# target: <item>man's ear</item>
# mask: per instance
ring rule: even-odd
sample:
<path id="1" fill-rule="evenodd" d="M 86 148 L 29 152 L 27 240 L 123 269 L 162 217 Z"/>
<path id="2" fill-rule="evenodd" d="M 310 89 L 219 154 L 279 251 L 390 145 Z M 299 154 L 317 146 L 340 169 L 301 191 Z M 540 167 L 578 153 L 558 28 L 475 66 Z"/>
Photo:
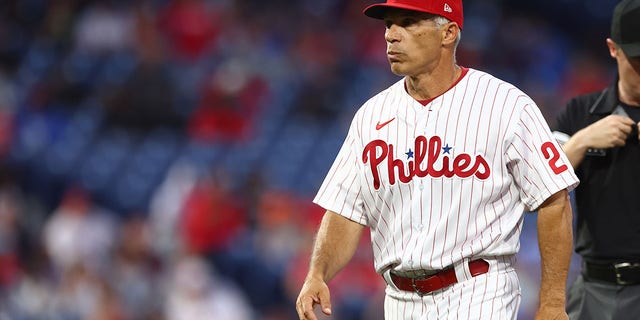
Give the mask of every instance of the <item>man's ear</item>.
<path id="1" fill-rule="evenodd" d="M 615 59 L 616 57 L 617 59 L 618 51 L 619 49 L 617 45 L 611 38 L 607 38 L 606 41 L 607 46 L 609 50 L 610 56 Z"/>
<path id="2" fill-rule="evenodd" d="M 454 22 L 450 22 L 444 26 L 443 31 L 443 44 L 447 45 L 451 44 L 455 44 L 459 36 L 460 30 L 459 26 Z"/>

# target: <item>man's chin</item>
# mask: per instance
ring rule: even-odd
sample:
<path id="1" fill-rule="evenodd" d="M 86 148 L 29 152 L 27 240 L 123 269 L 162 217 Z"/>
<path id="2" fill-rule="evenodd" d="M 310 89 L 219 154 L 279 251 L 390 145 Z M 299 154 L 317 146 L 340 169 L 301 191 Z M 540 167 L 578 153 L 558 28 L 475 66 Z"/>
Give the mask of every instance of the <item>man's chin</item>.
<path id="1" fill-rule="evenodd" d="M 405 76 L 407 75 L 406 70 L 403 69 L 405 68 L 401 68 L 397 65 L 391 64 L 390 69 L 393 74 L 400 76 Z"/>

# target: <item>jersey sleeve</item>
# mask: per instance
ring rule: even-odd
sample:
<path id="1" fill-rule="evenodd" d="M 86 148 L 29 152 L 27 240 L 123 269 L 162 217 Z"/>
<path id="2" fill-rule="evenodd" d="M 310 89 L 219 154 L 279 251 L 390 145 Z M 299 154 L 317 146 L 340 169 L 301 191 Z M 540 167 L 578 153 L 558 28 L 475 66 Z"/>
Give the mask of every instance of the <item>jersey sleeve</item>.
<path id="1" fill-rule="evenodd" d="M 521 199 L 529 210 L 535 210 L 548 198 L 555 193 L 563 189 L 571 190 L 576 187 L 579 182 L 569 161 L 556 140 L 538 107 L 532 101 L 525 105 L 518 120 L 515 124 L 511 142 L 507 148 L 507 165 L 519 189 Z"/>
<path id="2" fill-rule="evenodd" d="M 326 209 L 337 213 L 360 224 L 367 225 L 367 220 L 361 195 L 362 187 L 360 174 L 362 165 L 358 160 L 360 158 L 358 150 L 363 150 L 359 146 L 360 140 L 356 126 L 357 122 L 354 118 L 346 138 L 339 152 L 313 201 L 315 203 Z"/>

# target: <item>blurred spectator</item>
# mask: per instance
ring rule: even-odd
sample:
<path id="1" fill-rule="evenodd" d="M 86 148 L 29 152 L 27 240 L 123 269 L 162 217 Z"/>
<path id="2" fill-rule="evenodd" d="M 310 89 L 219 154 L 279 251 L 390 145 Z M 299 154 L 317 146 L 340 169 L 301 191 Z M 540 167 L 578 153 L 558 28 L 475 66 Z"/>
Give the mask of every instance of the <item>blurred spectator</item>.
<path id="1" fill-rule="evenodd" d="M 296 115 L 304 119 L 325 122 L 334 120 L 341 112 L 339 103 L 336 101 L 341 101 L 343 92 L 346 85 L 343 81 L 340 70 L 325 65 L 326 69 L 319 71 L 317 76 L 312 78 L 312 81 L 303 81 L 302 85 L 294 104 L 298 108 Z"/>
<path id="2" fill-rule="evenodd" d="M 9 150 L 11 141 L 13 137 L 13 127 L 14 115 L 16 111 L 16 106 L 14 85 L 4 73 L 0 66 L 0 158 L 3 158 Z"/>
<path id="3" fill-rule="evenodd" d="M 286 307 L 288 302 L 284 287 L 288 268 L 291 261 L 304 246 L 309 243 L 301 232 L 301 223 L 307 215 L 302 209 L 302 199 L 289 192 L 270 190 L 264 190 L 257 201 L 256 220 L 255 228 L 252 233 L 245 234 L 243 241 L 237 244 L 234 251 L 229 254 L 238 266 L 236 272 L 232 274 L 241 287 L 245 289 L 250 300 L 253 304 L 265 317 L 281 315 L 294 310 Z"/>
<path id="4" fill-rule="evenodd" d="M 107 124 L 119 126 L 133 130 L 148 130 L 159 127 L 167 127 L 181 129 L 183 125 L 183 120 L 180 115 L 175 104 L 176 96 L 175 87 L 170 72 L 170 63 L 162 45 L 162 36 L 157 28 L 156 11 L 149 3 L 142 1 L 131 9 L 131 26 L 128 31 L 133 43 L 128 50 L 121 51 L 134 53 L 138 60 L 132 71 L 121 85 L 117 85 L 109 90 L 103 90 L 106 97 L 107 119 Z"/>
<path id="5" fill-rule="evenodd" d="M 19 271 L 18 252 L 19 231 L 18 221 L 20 212 L 21 200 L 18 196 L 17 190 L 10 187 L 0 186 L 0 294 L 3 288 L 10 287 L 17 279 Z"/>
<path id="6" fill-rule="evenodd" d="M 121 1 L 110 0 L 106 1 L 92 1 L 84 10 L 78 19 L 75 28 L 75 37 L 74 41 L 76 49 L 82 51 L 88 51 L 99 54 L 129 50 L 132 46 L 134 42 L 134 23 L 132 14 L 130 8 Z"/>
<path id="7" fill-rule="evenodd" d="M 114 216 L 94 204 L 89 194 L 80 187 L 69 188 L 65 194 L 60 204 L 50 216 L 44 227 L 44 243 L 54 267 L 63 274 L 68 273 L 71 269 L 75 270 L 74 276 L 79 273 L 83 275 L 108 268 L 108 263 L 110 259 L 110 252 L 115 242 Z"/>
<path id="8" fill-rule="evenodd" d="M 183 207 L 187 198 L 192 192 L 198 178 L 198 173 L 196 169 L 184 160 L 180 160 L 173 165 L 169 170 L 164 180 L 157 189 L 150 202 L 150 210 L 148 219 L 151 236 L 153 240 L 152 245 L 154 252 L 162 257 L 171 256 L 173 253 L 183 249 L 184 245 L 180 228 L 179 228 Z"/>
<path id="9" fill-rule="evenodd" d="M 53 288 L 48 278 L 48 262 L 46 254 L 40 243 L 38 233 L 42 221 L 39 213 L 30 206 L 29 198 L 25 196 L 15 180 L 16 176 L 10 167 L 0 164 L 0 310 L 8 310 L 18 315 L 37 318 L 43 316 L 50 305 Z"/>
<path id="10" fill-rule="evenodd" d="M 162 10 L 160 14 L 160 29 L 164 32 L 170 44 L 168 47 L 175 51 L 176 58 L 191 61 L 201 58 L 207 51 L 212 49 L 219 31 L 219 27 L 217 23 L 222 16 L 222 12 L 218 12 L 211 7 L 209 3 L 202 0 L 176 0 L 168 3 Z"/>
<path id="11" fill-rule="evenodd" d="M 89 94 L 90 90 L 93 86 L 90 76 L 78 70 L 72 66 L 73 62 L 69 59 L 66 64 L 61 64 L 53 66 L 45 71 L 43 75 L 31 88 L 29 104 L 30 111 L 35 112 L 47 112 L 56 111 L 75 110 L 78 106 Z M 86 64 L 90 65 L 98 64 L 93 59 L 86 56 L 80 56 L 74 57 L 76 63 L 83 60 Z M 45 51 L 48 49 L 41 49 Z"/>
<path id="12" fill-rule="evenodd" d="M 19 319 L 42 319 L 51 315 L 54 305 L 54 299 L 53 295 L 56 290 L 55 286 L 53 282 L 48 258 L 44 248 L 37 243 L 32 246 L 27 246 L 22 254 L 19 277 L 15 283 L 7 289 L 10 289 L 6 295 L 7 300 L 0 299 L 0 308 L 5 302 L 5 308 Z"/>
<path id="13" fill-rule="evenodd" d="M 124 221 L 121 227 L 110 278 L 114 288 L 114 295 L 122 299 L 122 313 L 126 319 L 153 319 L 161 314 L 162 299 L 160 282 L 163 270 L 158 259 L 154 254 L 151 247 L 152 241 L 149 228 L 145 219 L 140 214 L 135 214 Z"/>
<path id="14" fill-rule="evenodd" d="M 180 223 L 181 233 L 187 251 L 194 254 L 215 255 L 224 252 L 234 245 L 234 241 L 247 225 L 247 218 L 244 206 L 241 199 L 229 189 L 230 185 L 229 177 L 221 169 L 213 169 L 212 174 L 204 176 L 200 179 L 185 200 Z"/>
<path id="15" fill-rule="evenodd" d="M 166 309 L 167 320 L 206 320 L 210 319 L 223 320 L 248 320 L 253 319 L 251 308 L 239 290 L 231 284 L 216 276 L 214 271 L 210 269 L 205 260 L 197 256 L 185 256 L 176 261 L 175 269 L 172 271 L 168 288 L 164 291 L 168 294 Z"/>
<path id="16" fill-rule="evenodd" d="M 181 128 L 183 122 L 174 105 L 175 95 L 174 86 L 168 68 L 168 62 L 162 48 L 160 35 L 155 26 L 155 12 L 151 7 L 142 3 L 136 7 L 132 32 L 135 37 L 135 51 L 139 59 L 137 66 L 122 85 L 106 101 L 108 111 L 107 118 L 108 124 L 116 125 L 131 129 L 149 130 L 157 127 L 164 126 L 176 128 Z"/>
<path id="17" fill-rule="evenodd" d="M 145 131 L 159 127 L 167 127 L 178 128 L 182 127 L 182 122 L 174 107 L 173 101 L 174 97 L 172 84 L 165 66 L 159 61 L 147 56 L 142 56 L 142 60 L 127 80 L 106 103 L 108 109 L 107 124 L 119 126 L 133 130 L 141 130 Z"/>
<path id="18" fill-rule="evenodd" d="M 62 47 L 67 47 L 71 44 L 73 36 L 73 29 L 77 19 L 78 19 L 78 3 L 74 0 L 51 0 L 49 8 L 45 14 L 41 28 L 41 32 L 45 37 L 50 39 Z"/>
<path id="19" fill-rule="evenodd" d="M 265 190 L 260 200 L 257 227 L 255 231 L 255 245 L 263 261 L 272 266 L 273 269 L 280 270 L 284 269 L 287 263 L 301 248 L 303 235 L 300 226 L 302 225 L 301 221 L 306 215 L 301 209 L 300 202 L 304 200 L 296 198 L 292 193 L 273 190 Z"/>
<path id="20" fill-rule="evenodd" d="M 57 289 L 53 294 L 52 308 L 49 315 L 59 317 L 63 319 L 112 320 L 120 320 L 124 319 L 121 303 L 118 298 L 114 293 L 113 288 L 100 274 L 86 267 L 81 263 L 77 263 L 64 270 L 60 283 Z"/>
<path id="21" fill-rule="evenodd" d="M 267 93 L 267 88 L 264 80 L 250 71 L 240 60 L 230 59 L 222 64 L 203 84 L 202 93 L 202 100 L 189 119 L 189 136 L 196 141 L 221 142 L 225 143 L 244 140 L 251 136 L 251 126 Z"/>

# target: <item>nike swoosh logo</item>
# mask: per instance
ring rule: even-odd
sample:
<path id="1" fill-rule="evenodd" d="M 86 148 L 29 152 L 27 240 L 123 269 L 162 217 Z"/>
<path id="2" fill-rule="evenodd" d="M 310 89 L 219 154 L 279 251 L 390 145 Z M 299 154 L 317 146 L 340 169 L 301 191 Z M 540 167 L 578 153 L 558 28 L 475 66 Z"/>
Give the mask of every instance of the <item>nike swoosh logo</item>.
<path id="1" fill-rule="evenodd" d="M 396 119 L 394 118 L 391 119 L 387 121 L 382 123 L 378 122 L 376 125 L 376 130 L 380 130 L 381 129 L 388 124 L 394 120 Z"/>

